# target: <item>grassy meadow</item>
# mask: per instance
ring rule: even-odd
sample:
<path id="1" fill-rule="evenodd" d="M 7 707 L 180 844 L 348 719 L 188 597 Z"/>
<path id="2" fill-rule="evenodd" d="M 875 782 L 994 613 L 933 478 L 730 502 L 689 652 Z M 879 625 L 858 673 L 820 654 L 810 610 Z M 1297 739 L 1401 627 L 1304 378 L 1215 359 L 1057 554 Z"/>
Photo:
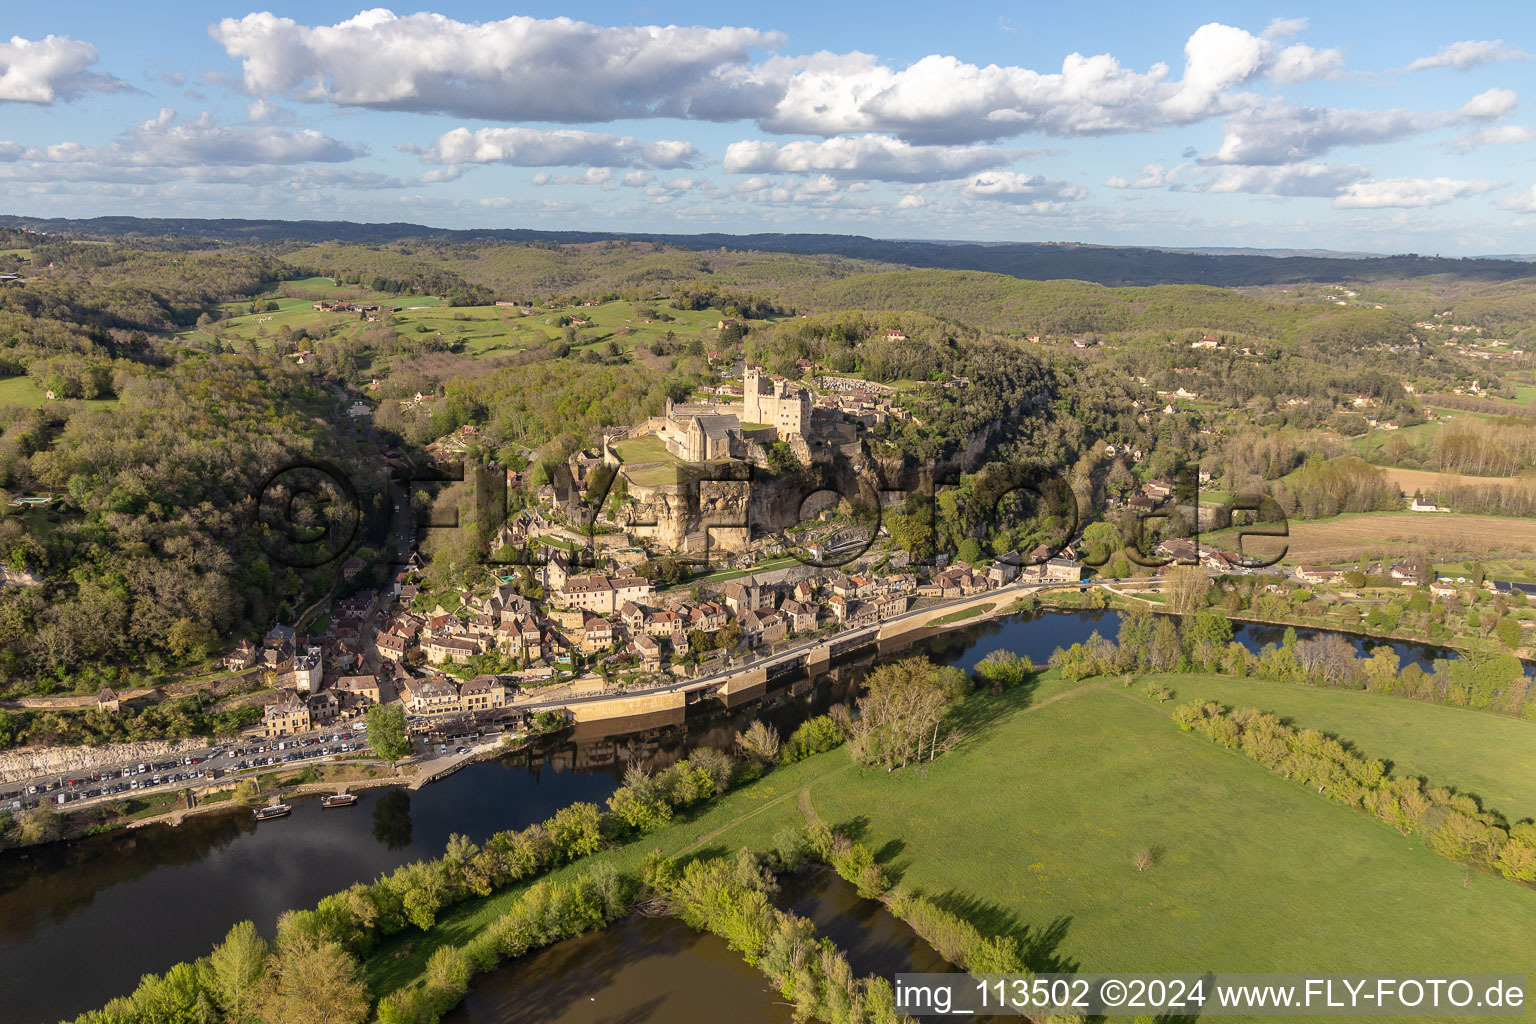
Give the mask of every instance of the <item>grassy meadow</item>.
<path id="1" fill-rule="evenodd" d="M 1033 694 L 973 695 L 956 715 L 965 737 L 959 749 L 916 772 L 862 771 L 842 748 L 782 769 L 661 830 L 555 873 L 566 877 L 602 860 L 633 868 L 650 849 L 673 855 L 765 845 L 777 830 L 804 822 L 807 810 L 846 829 L 871 848 L 905 888 L 923 891 L 984 929 L 1016 933 L 1039 966 L 1132 971 L 1489 971 L 1522 969 L 1536 945 L 1536 893 L 1439 858 L 1421 843 L 1173 725 L 1169 709 L 1106 680 L 1069 684 L 1048 675 Z M 1389 697 L 1259 686 L 1244 680 L 1174 677 L 1180 700 L 1201 695 L 1279 710 L 1303 724 L 1333 729 L 1374 755 L 1397 758 L 1400 771 L 1421 771 L 1435 782 L 1461 785 L 1516 813 L 1531 793 L 1529 782 L 1499 785 L 1497 779 L 1519 770 L 1514 724 Z M 515 890 L 446 913 L 432 933 L 405 933 L 381 945 L 367 964 L 377 993 L 411 981 L 440 942 L 463 942 L 516 897 Z M 1131 860 L 1143 848 L 1155 851 L 1155 865 L 1139 872 Z M 1446 935 L 1478 935 L 1476 944 L 1444 942 Z"/>
<path id="2" fill-rule="evenodd" d="M 1394 775 L 1413 775 L 1478 797 L 1483 804 L 1515 820 L 1536 816 L 1536 724 L 1486 712 L 1427 703 L 1381 694 L 1253 679 L 1205 675 L 1170 675 L 1150 677 L 1178 692 L 1178 700 L 1212 699 L 1232 707 L 1252 707 L 1274 713 L 1298 727 L 1316 729 L 1347 740 L 1361 755 L 1390 761 Z"/>

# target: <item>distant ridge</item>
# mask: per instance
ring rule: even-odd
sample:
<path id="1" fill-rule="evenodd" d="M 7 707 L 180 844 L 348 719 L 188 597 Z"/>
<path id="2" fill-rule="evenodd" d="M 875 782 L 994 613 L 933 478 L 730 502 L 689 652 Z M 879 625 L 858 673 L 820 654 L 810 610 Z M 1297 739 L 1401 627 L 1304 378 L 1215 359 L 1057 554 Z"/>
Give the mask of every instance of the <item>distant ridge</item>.
<path id="1" fill-rule="evenodd" d="M 1501 281 L 1533 275 L 1523 257 L 1449 259 L 1408 254 L 1387 256 L 1280 250 L 1281 256 L 1253 250 L 1120 247 L 1058 242 L 1032 243 L 944 242 L 876 239 L 857 235 L 764 233 L 743 235 L 716 233 L 687 235 L 640 232 L 553 231 L 526 229 L 444 229 L 409 223 L 107 217 L 73 220 L 0 215 L 0 226 L 96 237 L 179 239 L 183 244 L 229 242 L 336 242 L 379 244 L 409 239 L 450 242 L 477 241 L 575 243 L 617 240 L 651 241 L 697 250 L 721 248 L 815 255 L 839 255 L 922 268 L 987 271 L 1030 280 L 1075 279 L 1113 286 L 1179 284 L 1234 286 L 1318 282 L 1391 280 L 1443 274 L 1467 279 Z"/>

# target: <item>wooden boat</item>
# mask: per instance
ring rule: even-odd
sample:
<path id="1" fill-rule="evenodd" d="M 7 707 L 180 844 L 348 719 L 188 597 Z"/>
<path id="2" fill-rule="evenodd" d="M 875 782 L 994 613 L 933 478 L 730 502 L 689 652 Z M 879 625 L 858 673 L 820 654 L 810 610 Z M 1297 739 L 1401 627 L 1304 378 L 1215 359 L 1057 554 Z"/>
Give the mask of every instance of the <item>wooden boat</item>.
<path id="1" fill-rule="evenodd" d="M 253 813 L 254 818 L 259 821 L 277 818 L 289 815 L 291 811 L 291 805 L 283 803 L 269 805 L 256 809 Z"/>
<path id="2" fill-rule="evenodd" d="M 322 798 L 322 808 L 328 808 L 348 806 L 356 803 L 358 798 L 355 794 L 349 793 L 328 795 Z"/>

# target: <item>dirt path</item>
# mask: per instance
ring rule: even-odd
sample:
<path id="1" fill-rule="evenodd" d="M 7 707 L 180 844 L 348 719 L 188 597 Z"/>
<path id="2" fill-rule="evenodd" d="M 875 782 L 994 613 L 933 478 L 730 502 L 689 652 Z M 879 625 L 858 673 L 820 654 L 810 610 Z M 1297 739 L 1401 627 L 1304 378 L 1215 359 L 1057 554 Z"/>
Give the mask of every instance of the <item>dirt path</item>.
<path id="1" fill-rule="evenodd" d="M 684 848 L 682 852 L 689 852 L 748 821 L 768 810 L 781 804 L 793 797 L 809 800 L 809 782 L 800 790 L 779 796 L 701 836 Z M 855 762 L 851 762 L 812 781 L 820 781 L 842 773 L 856 766 Z"/>

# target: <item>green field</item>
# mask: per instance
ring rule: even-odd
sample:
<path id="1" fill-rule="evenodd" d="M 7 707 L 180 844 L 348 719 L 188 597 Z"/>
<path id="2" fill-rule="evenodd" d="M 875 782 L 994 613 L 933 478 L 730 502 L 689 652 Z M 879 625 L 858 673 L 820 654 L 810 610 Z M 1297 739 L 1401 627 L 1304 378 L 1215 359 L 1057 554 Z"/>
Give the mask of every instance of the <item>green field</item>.
<path id="1" fill-rule="evenodd" d="M 0 407 L 11 406 L 22 406 L 28 408 L 40 408 L 48 402 L 45 391 L 25 375 L 0 379 Z M 68 400 L 69 404 L 83 406 L 90 408 L 114 408 L 120 404 L 118 400 L 114 399 Z"/>
<path id="2" fill-rule="evenodd" d="M 921 890 L 986 930 L 1020 934 L 1036 963 L 1059 962 L 1082 970 L 1383 972 L 1523 970 L 1536 946 L 1536 892 L 1441 859 L 1421 843 L 1172 724 L 1168 710 L 1104 680 L 1074 685 L 1048 678 L 1034 695 L 972 696 L 956 718 L 967 736 L 957 751 L 917 772 L 860 771 L 841 748 L 776 772 L 721 799 L 698 816 L 598 856 L 629 868 L 652 848 L 671 855 L 763 845 L 778 829 L 803 822 L 802 806 L 853 832 L 908 889 Z M 1237 693 L 1262 693 L 1261 707 L 1291 701 L 1320 725 L 1352 712 L 1345 738 L 1427 772 L 1441 768 L 1469 787 L 1513 764 L 1478 736 L 1503 736 L 1487 715 L 1442 716 L 1443 709 L 1387 697 L 1360 700 L 1348 713 L 1326 698 L 1371 698 L 1360 694 L 1261 690 L 1246 682 L 1174 677 L 1180 700 L 1225 683 Z M 512 891 L 448 912 L 430 935 L 409 932 L 384 943 L 369 959 L 370 980 L 380 993 L 410 981 L 441 941 L 462 942 L 516 896 Z M 1156 851 L 1155 866 L 1139 873 L 1131 859 L 1142 848 Z M 1477 943 L 1446 942 L 1446 936 L 1473 936 Z M 589 859 L 556 875 L 590 868 Z M 1390 734 L 1391 749 L 1374 749 Z"/>
<path id="3" fill-rule="evenodd" d="M 1478 797 L 1487 806 L 1504 814 L 1512 821 L 1536 816 L 1536 724 L 1503 716 L 1362 691 L 1332 689 L 1271 681 L 1202 675 L 1167 675 L 1153 678 L 1177 691 L 1180 700 L 1213 699 L 1232 707 L 1251 707 L 1273 712 L 1299 727 L 1317 729 L 1346 739 L 1364 756 L 1391 760 L 1395 775 L 1415 775 Z"/>
<path id="4" fill-rule="evenodd" d="M 865 844 L 888 851 L 905 884 L 972 910 L 977 925 L 1062 929 L 1055 953 L 1089 970 L 1321 971 L 1519 970 L 1536 947 L 1536 892 L 1483 875 L 1464 883 L 1464 869 L 1390 828 L 1267 771 L 1241 755 L 1174 728 L 1166 711 L 1104 684 L 1090 684 L 980 730 L 956 755 L 933 764 L 928 774 L 850 773 L 811 786 L 817 812 L 831 822 L 858 820 L 865 824 Z M 1130 860 L 1139 848 L 1160 851 L 1154 868 L 1137 873 Z M 1478 934 L 1477 944 L 1447 943 L 1445 936 Z"/>

